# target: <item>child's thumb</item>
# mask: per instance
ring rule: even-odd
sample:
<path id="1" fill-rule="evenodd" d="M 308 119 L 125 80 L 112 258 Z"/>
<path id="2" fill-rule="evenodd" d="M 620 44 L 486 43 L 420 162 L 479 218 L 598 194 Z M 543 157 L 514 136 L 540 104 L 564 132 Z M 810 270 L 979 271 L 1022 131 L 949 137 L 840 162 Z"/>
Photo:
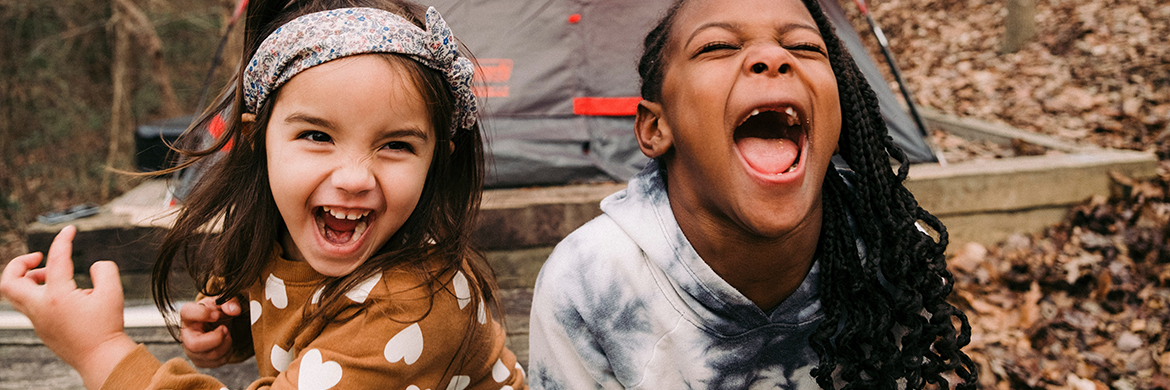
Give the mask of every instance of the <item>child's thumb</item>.
<path id="1" fill-rule="evenodd" d="M 90 272 L 93 283 L 93 288 L 94 292 L 102 295 L 109 294 L 116 294 L 121 297 L 122 291 L 122 286 L 117 264 L 112 261 L 97 261 L 90 268 Z"/>

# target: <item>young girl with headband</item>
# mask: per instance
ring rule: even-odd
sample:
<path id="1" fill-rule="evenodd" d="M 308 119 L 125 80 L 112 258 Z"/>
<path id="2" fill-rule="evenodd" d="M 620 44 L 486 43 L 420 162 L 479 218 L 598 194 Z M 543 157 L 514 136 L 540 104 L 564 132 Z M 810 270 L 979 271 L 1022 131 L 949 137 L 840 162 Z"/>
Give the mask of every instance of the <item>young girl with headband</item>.
<path id="1" fill-rule="evenodd" d="M 654 389 L 915 389 L 977 386 L 974 363 L 960 350 L 971 338 L 966 316 L 946 301 L 954 283 L 943 259 L 948 235 L 937 219 L 921 208 L 903 185 L 909 164 L 887 134 L 875 96 L 814 0 L 678 0 L 646 38 L 639 69 L 643 85 L 634 130 L 642 152 L 655 160 L 629 183 L 628 188 L 601 201 L 602 214 L 560 242 L 542 269 L 535 287 L 530 326 L 530 384 L 538 389 L 627 388 Z M 830 159 L 838 154 L 851 170 L 840 170 Z M 919 229 L 919 222 L 939 233 L 937 241 Z"/>
<path id="2" fill-rule="evenodd" d="M 156 304 L 173 318 L 167 277 L 179 258 L 207 298 L 182 307 L 180 338 L 189 355 L 199 366 L 218 366 L 255 356 L 261 377 L 249 389 L 526 389 L 521 368 L 504 344 L 490 267 L 469 245 L 469 234 L 481 195 L 483 160 L 470 61 L 459 53 L 455 38 L 436 10 L 391 0 L 254 1 L 250 4 L 244 63 L 234 85 L 200 121 L 201 128 L 222 112 L 231 112 L 225 134 L 206 150 L 185 151 L 187 167 L 233 145 L 200 179 L 161 246 L 154 284 Z M 46 268 L 34 269 L 42 255 L 30 254 L 15 258 L 0 277 L 0 292 L 28 317 L 47 346 L 79 372 L 88 389 L 222 389 L 221 383 L 196 371 L 179 358 L 162 364 L 123 332 L 121 285 L 114 262 L 97 262 L 91 269 L 95 288 L 79 291 L 72 279 L 71 243 L 76 228 L 65 227 L 49 249 Z"/>

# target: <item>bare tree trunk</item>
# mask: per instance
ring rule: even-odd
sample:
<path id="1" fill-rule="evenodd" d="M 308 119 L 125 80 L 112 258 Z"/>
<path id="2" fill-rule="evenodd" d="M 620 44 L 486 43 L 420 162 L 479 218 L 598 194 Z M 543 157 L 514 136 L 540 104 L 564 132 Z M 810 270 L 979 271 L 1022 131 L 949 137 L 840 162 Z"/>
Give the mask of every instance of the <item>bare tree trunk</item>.
<path id="1" fill-rule="evenodd" d="M 1005 22 L 1006 29 L 1004 38 L 1000 49 L 1001 53 L 1013 53 L 1019 50 L 1030 40 L 1036 35 L 1036 24 L 1035 20 L 1036 10 L 1035 0 L 1008 0 L 1007 9 L 1008 13 Z"/>
<path id="2" fill-rule="evenodd" d="M 113 169 L 120 169 L 128 167 L 129 157 L 129 148 L 132 143 L 132 129 L 128 126 L 129 118 L 129 101 L 127 73 L 130 60 L 130 33 L 127 19 L 121 7 L 114 6 L 111 20 L 115 38 L 113 62 L 111 68 L 112 86 L 113 90 L 108 153 L 106 163 L 107 168 L 103 175 L 100 193 L 102 203 L 108 201 L 110 196 L 110 189 L 113 185 Z M 128 149 L 123 152 L 122 148 Z"/>
<path id="3" fill-rule="evenodd" d="M 180 106 L 162 56 L 162 42 L 146 14 L 131 0 L 114 0 L 116 4 L 115 9 L 120 12 L 125 20 L 124 26 L 130 29 L 140 46 L 144 49 L 146 54 L 151 60 L 151 77 L 160 90 L 163 114 L 168 117 L 173 117 L 185 114 Z"/>

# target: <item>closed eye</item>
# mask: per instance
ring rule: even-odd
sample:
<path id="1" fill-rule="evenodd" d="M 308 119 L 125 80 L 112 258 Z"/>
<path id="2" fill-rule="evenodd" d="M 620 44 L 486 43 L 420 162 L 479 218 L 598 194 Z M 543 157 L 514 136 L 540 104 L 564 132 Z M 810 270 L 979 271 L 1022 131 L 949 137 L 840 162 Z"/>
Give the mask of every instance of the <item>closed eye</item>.
<path id="1" fill-rule="evenodd" d="M 297 135 L 297 139 L 303 139 L 319 143 L 328 143 L 333 141 L 331 136 L 321 131 L 310 130 L 308 131 L 303 131 Z"/>
<path id="2" fill-rule="evenodd" d="M 410 143 L 401 141 L 392 141 L 383 145 L 382 149 L 388 150 L 399 151 L 403 151 L 407 152 L 414 153 L 414 147 Z"/>
<path id="3" fill-rule="evenodd" d="M 740 46 L 725 42 L 712 42 L 704 45 L 697 50 L 694 56 L 696 56 L 707 53 L 725 50 L 736 50 L 740 48 Z"/>
<path id="4" fill-rule="evenodd" d="M 811 43 L 804 43 L 791 46 L 787 48 L 788 50 L 813 52 L 818 54 L 827 55 L 824 48 L 818 45 Z"/>

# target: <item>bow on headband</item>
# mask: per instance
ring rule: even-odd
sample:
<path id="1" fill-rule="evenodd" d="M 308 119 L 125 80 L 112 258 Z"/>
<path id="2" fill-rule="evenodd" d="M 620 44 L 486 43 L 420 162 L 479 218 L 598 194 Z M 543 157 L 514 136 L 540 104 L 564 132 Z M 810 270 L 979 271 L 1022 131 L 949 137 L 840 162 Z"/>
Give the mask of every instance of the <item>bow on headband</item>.
<path id="1" fill-rule="evenodd" d="M 474 67 L 468 58 L 459 56 L 458 48 L 450 29 L 434 7 L 427 9 L 425 31 L 402 17 L 387 11 L 371 8 L 343 8 L 303 15 L 281 26 L 264 40 L 246 68 L 244 78 L 245 111 L 255 114 L 271 93 L 297 74 L 309 68 L 338 58 L 367 53 L 397 53 L 407 55 L 426 66 L 444 74 L 455 98 L 452 133 L 474 126 L 477 109 L 476 99 L 471 89 Z"/>

